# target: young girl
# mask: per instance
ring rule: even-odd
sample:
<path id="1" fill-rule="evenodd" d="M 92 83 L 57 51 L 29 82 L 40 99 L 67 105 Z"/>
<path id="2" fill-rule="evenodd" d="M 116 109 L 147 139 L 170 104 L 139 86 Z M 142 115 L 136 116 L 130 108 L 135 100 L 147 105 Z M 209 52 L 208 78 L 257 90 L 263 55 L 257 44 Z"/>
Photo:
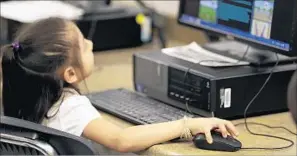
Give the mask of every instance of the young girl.
<path id="1" fill-rule="evenodd" d="M 209 143 L 212 143 L 211 130 L 216 129 L 222 133 L 223 137 L 227 137 L 227 135 L 237 136 L 238 134 L 233 124 L 228 121 L 216 118 L 186 118 L 169 122 L 156 124 L 135 126 L 123 129 L 114 125 L 102 117 L 85 96 L 81 95 L 77 89 L 78 84 L 91 74 L 94 65 L 94 61 L 92 49 L 92 42 L 84 38 L 77 26 L 73 23 L 59 18 L 48 18 L 29 25 L 21 29 L 14 41 L 11 45 L 4 46 L 1 50 L 3 78 L 3 93 L 4 115 L 14 117 L 42 124 L 46 126 L 87 138 L 114 150 L 121 152 L 133 152 L 145 149 L 153 145 L 168 141 L 179 137 L 190 139 L 192 135 L 199 133 L 205 133 Z"/>

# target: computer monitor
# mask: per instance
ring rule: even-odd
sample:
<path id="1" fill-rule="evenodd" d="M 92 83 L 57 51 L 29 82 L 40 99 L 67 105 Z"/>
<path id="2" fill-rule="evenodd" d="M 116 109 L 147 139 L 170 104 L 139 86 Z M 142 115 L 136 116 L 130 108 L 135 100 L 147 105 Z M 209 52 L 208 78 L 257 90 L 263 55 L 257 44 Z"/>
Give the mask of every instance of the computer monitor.
<path id="1" fill-rule="evenodd" d="M 180 0 L 180 5 L 178 19 L 178 23 L 189 26 L 229 38 L 232 37 L 236 41 L 246 44 L 254 48 L 253 53 L 262 53 L 257 55 L 269 55 L 273 54 L 273 58 L 275 58 L 274 53 L 266 52 L 269 51 L 277 52 L 281 57 L 278 59 L 291 60 L 297 56 L 297 34 L 296 30 L 297 26 L 297 0 Z M 225 46 L 235 48 L 229 44 Z M 219 51 L 218 46 L 213 46 Z M 211 48 L 210 43 L 206 47 Z M 254 60 L 257 64 L 259 60 Z M 243 55 L 238 55 L 238 57 Z"/>

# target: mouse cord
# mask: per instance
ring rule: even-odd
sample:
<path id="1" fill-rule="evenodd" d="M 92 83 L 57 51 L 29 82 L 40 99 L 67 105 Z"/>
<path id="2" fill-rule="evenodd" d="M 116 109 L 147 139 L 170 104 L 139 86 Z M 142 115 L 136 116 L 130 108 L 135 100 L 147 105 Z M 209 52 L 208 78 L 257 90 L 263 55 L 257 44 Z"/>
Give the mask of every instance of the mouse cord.
<path id="1" fill-rule="evenodd" d="M 292 135 L 296 135 L 297 137 L 297 133 L 295 133 L 287 128 L 286 127 L 278 126 L 270 126 L 265 124 L 253 122 L 247 122 L 247 124 L 252 125 L 257 125 L 265 127 L 272 129 L 282 129 L 292 134 Z M 237 123 L 239 124 L 235 124 L 235 126 L 243 125 L 246 123 Z"/>
<path id="2" fill-rule="evenodd" d="M 251 147 L 244 147 L 240 149 L 253 150 L 262 150 L 260 149 L 267 150 L 273 150 L 284 149 L 292 147 L 294 144 L 295 143 L 291 140 L 284 138 L 281 137 L 264 134 L 260 134 L 256 133 L 253 132 L 249 129 L 248 124 L 252 124 L 261 125 L 272 129 L 273 128 L 281 128 L 286 130 L 292 134 L 295 135 L 297 134 L 284 127 L 274 127 L 259 123 L 251 122 L 247 122 L 247 117 L 246 117 L 248 109 L 250 106 L 259 95 L 265 87 L 269 81 L 273 74 L 273 72 L 278 65 L 279 63 L 279 58 L 277 54 L 275 52 L 277 60 L 277 61 L 274 67 L 272 68 L 270 73 L 266 80 L 258 92 L 252 99 L 248 104 L 244 112 L 244 123 L 239 123 L 234 126 L 238 126 L 244 124 L 249 133 L 253 135 L 262 136 L 267 137 L 274 138 L 286 141 L 290 143 L 290 145 L 282 147 L 270 148 Z M 188 74 L 193 66 L 194 67 L 196 64 L 194 64 L 194 65 L 188 68 L 184 75 L 183 80 L 184 88 L 184 92 L 183 94 L 185 99 L 187 97 L 186 82 L 188 75 Z M 189 108 L 188 105 L 188 103 L 194 101 L 188 100 L 186 100 L 186 111 L 193 115 L 193 114 Z M 249 48 L 249 45 L 244 55 L 243 54 L 243 58 L 238 61 L 239 62 L 244 59 L 244 58 L 248 52 Z M 200 64 L 201 62 L 197 63 Z"/>
<path id="3" fill-rule="evenodd" d="M 186 108 L 186 113 L 188 113 L 192 115 L 194 115 L 189 108 L 188 104 L 189 104 L 190 101 L 191 103 L 191 97 L 186 97 L 188 96 L 187 92 L 187 88 L 186 90 L 187 86 L 186 81 L 188 77 L 190 70 L 197 64 L 193 64 L 192 66 L 188 68 L 184 75 L 183 80 L 183 88 L 184 86 L 183 92 L 183 96 L 185 100 Z"/>
<path id="4" fill-rule="evenodd" d="M 277 59 L 277 61 L 275 65 L 272 69 L 269 75 L 264 83 L 260 89 L 257 93 L 248 104 L 246 108 L 245 107 L 244 115 L 244 124 L 248 132 L 253 135 L 262 136 L 272 138 L 274 138 L 286 141 L 290 143 L 290 145 L 284 146 L 283 147 L 267 148 L 254 147 L 240 148 L 243 149 L 251 149 L 253 150 L 258 149 L 269 150 L 273 150 L 284 149 L 292 147 L 294 144 L 294 142 L 293 141 L 282 137 L 276 136 L 271 135 L 263 134 L 252 132 L 248 126 L 247 117 L 247 112 L 249 108 L 251 105 L 259 95 L 265 87 L 271 78 L 275 69 L 278 65 L 279 63 L 279 59 L 277 54 L 275 52 Z M 241 124 L 236 124 L 238 125 L 243 124 L 243 123 L 239 123 Z M 266 127 L 271 127 L 266 125 L 265 125 Z M 264 125 L 265 124 L 258 124 L 260 125 Z M 286 129 L 287 128 L 281 127 L 282 128 Z M 294 132 L 293 134 L 295 134 Z"/>

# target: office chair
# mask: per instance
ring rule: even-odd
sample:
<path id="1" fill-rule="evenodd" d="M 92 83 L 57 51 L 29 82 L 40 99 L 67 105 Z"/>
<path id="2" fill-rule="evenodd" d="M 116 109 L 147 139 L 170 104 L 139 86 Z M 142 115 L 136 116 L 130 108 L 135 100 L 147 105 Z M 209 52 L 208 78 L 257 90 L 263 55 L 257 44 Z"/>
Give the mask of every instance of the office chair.
<path id="1" fill-rule="evenodd" d="M 92 143 L 87 140 L 83 138 L 79 137 L 63 132 L 34 123 L 27 121 L 10 117 L 5 116 L 1 116 L 0 125 L 0 151 L 1 155 L 95 155 L 99 154 L 92 148 Z"/>
<path id="2" fill-rule="evenodd" d="M 297 124 L 297 69 L 296 71 L 293 75 L 289 84 L 288 91 L 288 107 L 294 120 L 295 120 L 296 126 Z"/>

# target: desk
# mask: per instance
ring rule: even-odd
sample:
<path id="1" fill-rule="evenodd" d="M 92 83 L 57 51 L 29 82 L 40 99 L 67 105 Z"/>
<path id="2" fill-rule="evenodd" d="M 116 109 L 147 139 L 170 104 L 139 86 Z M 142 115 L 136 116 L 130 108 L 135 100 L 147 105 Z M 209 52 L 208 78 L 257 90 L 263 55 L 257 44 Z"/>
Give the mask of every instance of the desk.
<path id="1" fill-rule="evenodd" d="M 100 70 L 96 70 L 86 81 L 86 83 L 90 92 L 122 87 L 133 90 L 132 61 L 132 55 L 134 52 L 149 51 L 147 50 L 157 49 L 157 47 L 153 45 L 148 45 L 136 48 L 109 51 L 107 52 L 101 52 L 95 53 L 95 62 L 96 66 L 101 68 Z M 290 139 L 294 141 L 295 145 L 289 149 L 273 151 L 253 150 L 246 151 L 242 150 L 234 153 L 226 153 L 202 150 L 195 148 L 192 142 L 174 143 L 166 143 L 154 146 L 146 150 L 139 153 L 139 154 L 152 155 L 226 155 L 265 155 L 269 156 L 276 155 L 297 155 L 296 148 L 297 148 L 296 143 L 297 141 L 295 136 L 281 129 L 268 129 L 264 127 L 256 125 L 250 125 L 250 129 L 255 132 L 276 135 Z M 248 133 L 243 124 L 237 127 L 240 133 L 239 139 L 242 143 L 244 147 L 276 147 L 288 145 L 285 141 L 257 136 L 253 136 Z M 296 128 L 288 113 L 280 113 L 276 114 L 256 117 L 248 119 L 247 121 L 264 123 L 273 126 L 284 126 L 295 132 L 296 132 Z M 103 112 L 100 112 L 106 119 L 122 127 L 132 126 L 132 124 L 113 116 Z M 168 46 L 173 46 L 184 45 L 185 43 L 170 41 Z M 232 122 L 235 124 L 244 121 L 242 120 L 236 120 Z M 82 89 L 83 93 L 86 90 Z"/>

